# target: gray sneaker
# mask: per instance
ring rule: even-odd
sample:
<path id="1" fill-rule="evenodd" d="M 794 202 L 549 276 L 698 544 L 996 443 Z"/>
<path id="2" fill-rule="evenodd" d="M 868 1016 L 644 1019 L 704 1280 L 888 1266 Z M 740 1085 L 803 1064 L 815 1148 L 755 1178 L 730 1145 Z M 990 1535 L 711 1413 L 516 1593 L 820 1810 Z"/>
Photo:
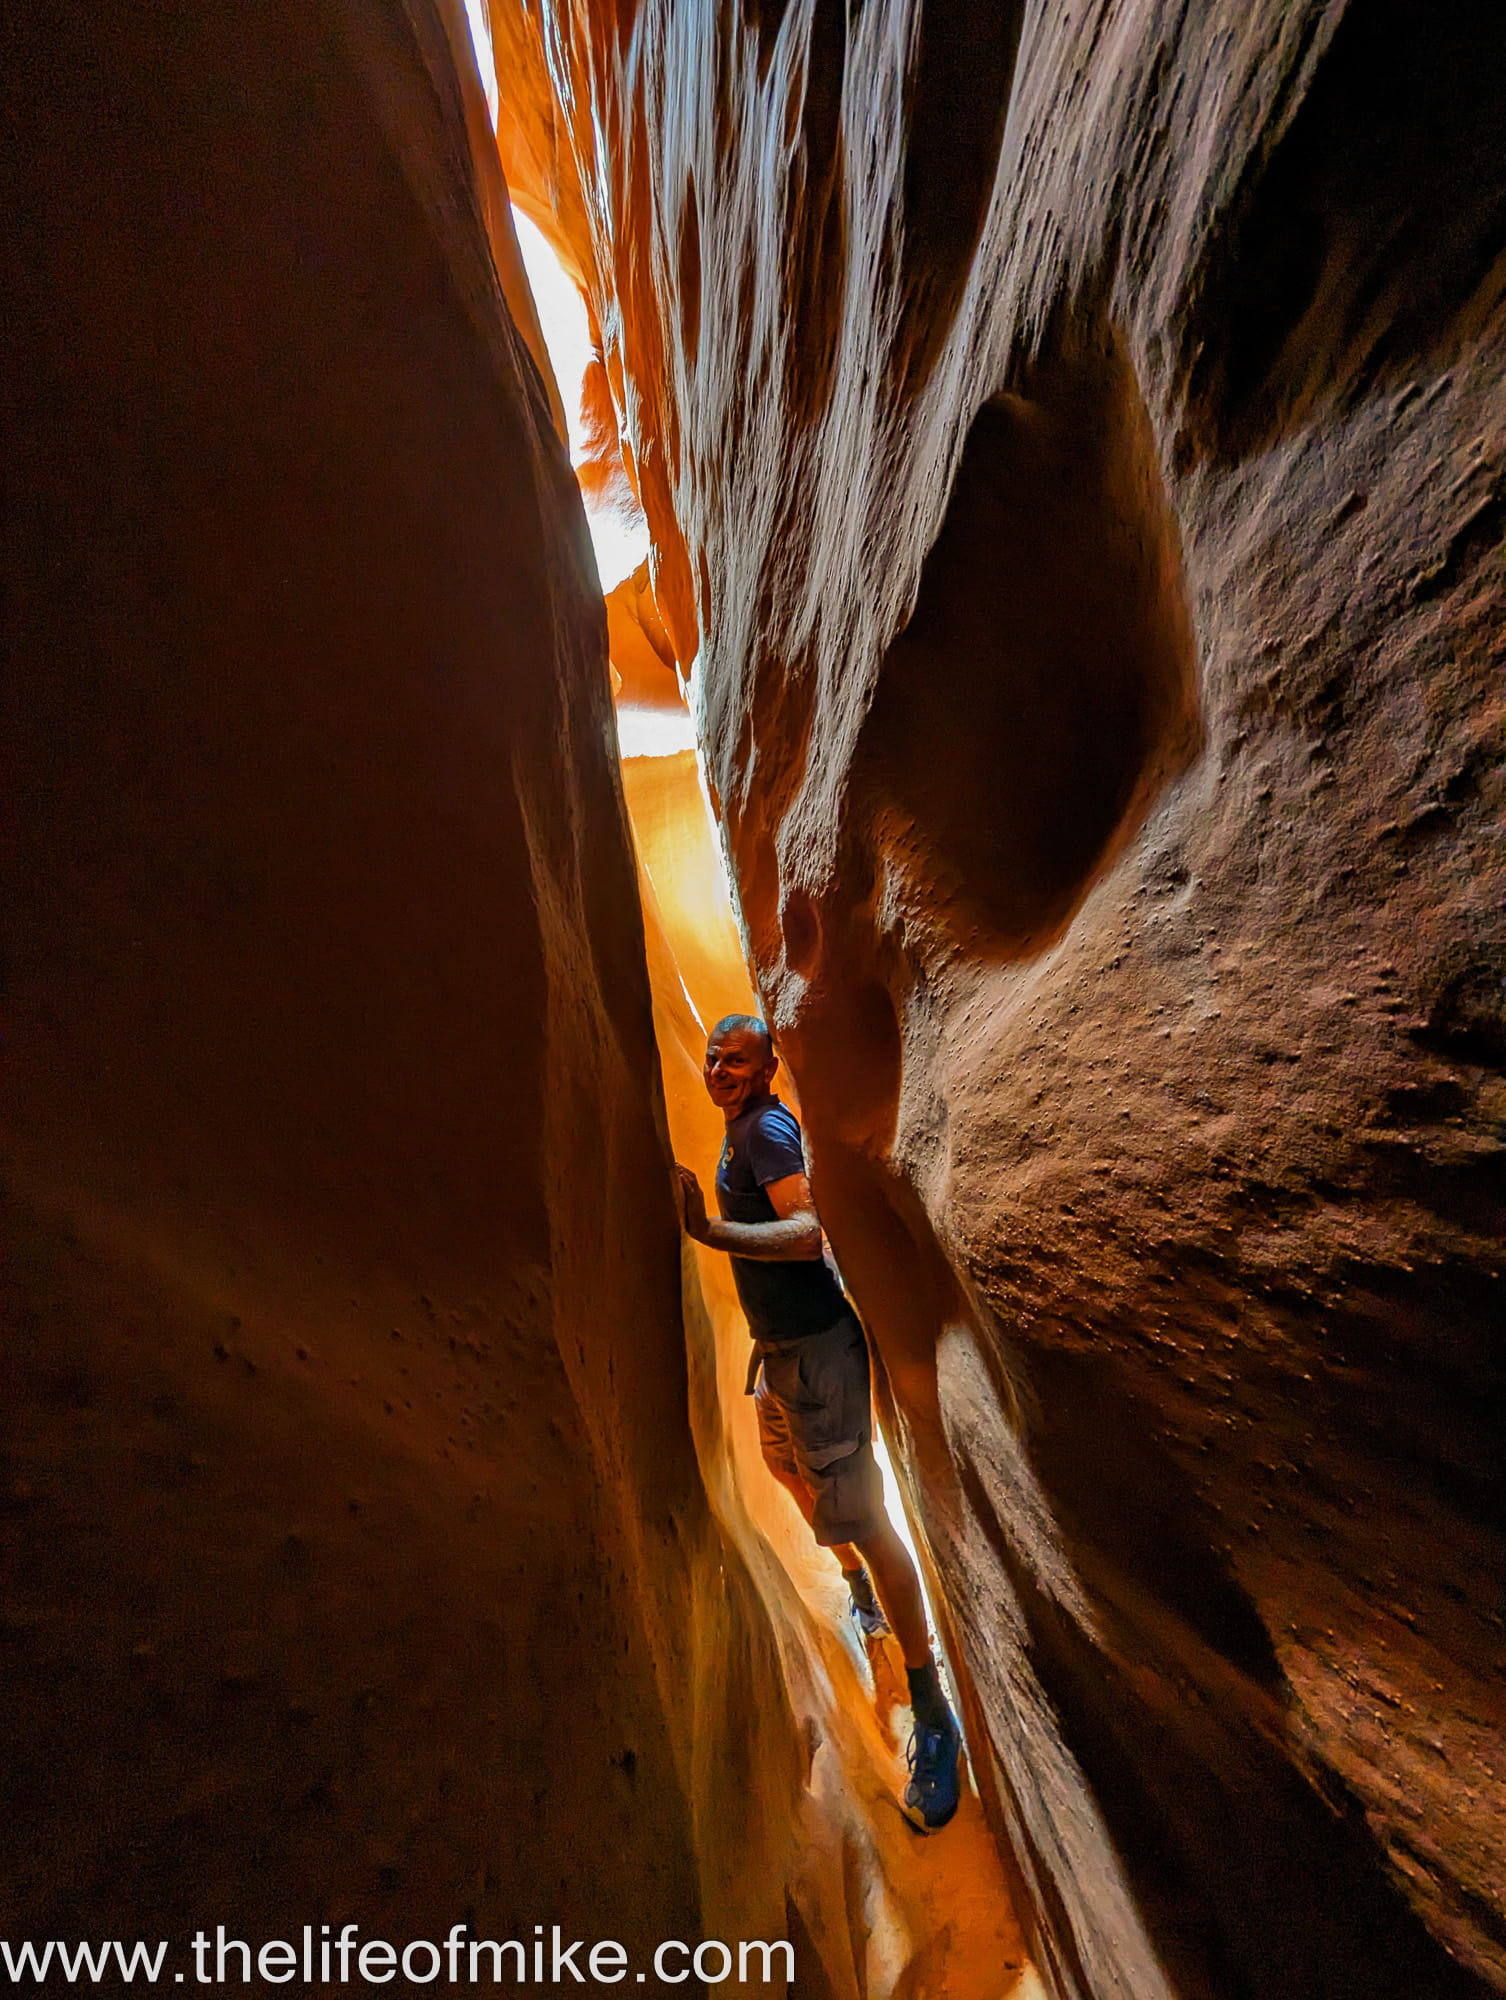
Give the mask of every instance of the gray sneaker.
<path id="1" fill-rule="evenodd" d="M 864 1569 L 855 1573 L 844 1572 L 850 1591 L 850 1612 L 865 1640 L 890 1636 L 891 1628 L 873 1589 L 871 1579 Z"/>

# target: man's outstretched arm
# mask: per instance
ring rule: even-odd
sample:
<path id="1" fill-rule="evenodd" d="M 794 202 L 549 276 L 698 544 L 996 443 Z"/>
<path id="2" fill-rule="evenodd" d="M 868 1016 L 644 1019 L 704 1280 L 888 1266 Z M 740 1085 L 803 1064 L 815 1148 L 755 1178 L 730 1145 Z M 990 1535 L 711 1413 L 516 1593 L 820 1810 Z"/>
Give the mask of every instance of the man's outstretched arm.
<path id="1" fill-rule="evenodd" d="M 676 1190 L 683 1228 L 693 1239 L 711 1248 L 759 1261 L 813 1261 L 822 1255 L 822 1232 L 805 1173 L 797 1173 L 764 1185 L 778 1219 L 763 1223 L 742 1223 L 708 1216 L 704 1196 L 694 1173 L 676 1164 Z"/>

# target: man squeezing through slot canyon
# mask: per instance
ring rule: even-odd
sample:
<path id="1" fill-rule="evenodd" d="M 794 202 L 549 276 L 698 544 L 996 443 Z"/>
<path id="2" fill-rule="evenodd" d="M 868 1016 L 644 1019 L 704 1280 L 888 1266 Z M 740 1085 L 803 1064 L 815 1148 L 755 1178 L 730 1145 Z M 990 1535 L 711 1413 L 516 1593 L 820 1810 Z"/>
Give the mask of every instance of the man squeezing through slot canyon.
<path id="1" fill-rule="evenodd" d="M 874 1455 L 870 1367 L 864 1332 L 824 1252 L 823 1236 L 806 1173 L 799 1123 L 770 1089 L 779 1062 L 764 1022 L 735 1014 L 718 1021 L 708 1041 L 703 1071 L 707 1093 L 724 1115 L 727 1131 L 715 1179 L 719 1216 L 711 1219 L 695 1173 L 677 1163 L 676 1188 L 683 1226 L 694 1241 L 727 1253 L 753 1341 L 747 1387 L 755 1396 L 761 1446 L 766 1466 L 794 1498 L 819 1543 L 836 1554 L 852 1593 L 852 1609 L 867 1635 L 883 1631 L 879 1603 L 903 1652 L 915 1725 L 904 1802 L 912 1824 L 927 1832 L 948 1824 L 958 1807 L 960 1731 L 939 1684 L 917 1570 L 885 1511 L 881 1477 Z"/>

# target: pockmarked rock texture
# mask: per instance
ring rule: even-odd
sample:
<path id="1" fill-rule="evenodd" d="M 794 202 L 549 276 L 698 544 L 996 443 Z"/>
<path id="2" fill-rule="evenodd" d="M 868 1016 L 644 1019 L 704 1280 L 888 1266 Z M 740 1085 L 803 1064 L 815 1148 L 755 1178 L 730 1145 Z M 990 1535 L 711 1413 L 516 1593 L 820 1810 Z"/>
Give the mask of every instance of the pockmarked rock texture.
<path id="1" fill-rule="evenodd" d="M 359 1942 L 447 1938 L 618 1940 L 641 1968 L 661 1938 L 781 1939 L 803 1759 L 763 1601 L 708 1508 L 688 1420 L 681 1268 L 639 906 L 612 736 L 605 621 L 580 506 L 541 377 L 503 303 L 488 205 L 443 21 L 424 6 L 26 7 L 9 19 L 13 168 L 6 535 L 11 1253 L 0 1397 L 0 1937 L 170 1941 L 164 1981 L 189 1976 L 195 1929 L 259 1944 L 355 1923 Z M 736 1795 L 736 1857 L 700 1830 L 730 1824 L 720 1788 Z"/>
<path id="2" fill-rule="evenodd" d="M 654 533 L 653 582 L 664 629 L 688 673 L 758 983 L 800 1085 L 822 1216 L 870 1323 L 990 1806 L 1058 1991 L 1080 1995 L 1462 1996 L 1506 1989 L 1501 1470 L 1506 973 L 1502 653 L 1506 68 L 1498 9 L 1485 4 L 959 5 L 495 4 L 499 73 L 525 108 L 500 127 L 508 178 L 554 221 L 590 288 L 627 467 Z"/>

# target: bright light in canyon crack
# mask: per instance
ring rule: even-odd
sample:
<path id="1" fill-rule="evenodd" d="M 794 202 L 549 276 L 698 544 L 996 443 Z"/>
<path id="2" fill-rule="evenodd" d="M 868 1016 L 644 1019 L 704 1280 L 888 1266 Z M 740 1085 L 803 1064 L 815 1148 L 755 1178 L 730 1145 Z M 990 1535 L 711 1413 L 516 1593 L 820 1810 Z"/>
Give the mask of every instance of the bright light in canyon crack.
<path id="1" fill-rule="evenodd" d="M 492 42 L 485 0 L 464 0 L 465 10 L 478 69 L 493 129 L 497 126 L 499 100 Z"/>
<path id="2" fill-rule="evenodd" d="M 521 253 L 565 411 L 572 464 L 579 466 L 587 455 L 582 415 L 582 384 L 593 353 L 585 304 L 574 282 L 567 276 L 543 234 L 515 207 L 512 211 Z M 628 515 L 609 505 L 594 505 L 587 499 L 586 514 L 602 589 L 608 592 L 639 566 L 648 554 L 649 536 L 641 514 Z"/>
<path id="3" fill-rule="evenodd" d="M 511 212 L 544 340 L 564 405 L 572 464 L 579 464 L 585 455 L 585 436 L 582 418 L 582 384 L 592 351 L 586 308 L 576 284 L 568 277 L 543 234 L 516 205 Z"/>
<path id="4" fill-rule="evenodd" d="M 696 747 L 694 724 L 689 712 L 650 708 L 622 703 L 615 710 L 620 754 L 624 757 L 662 757 Z"/>
<path id="5" fill-rule="evenodd" d="M 593 352 L 585 305 L 576 286 L 565 273 L 544 236 L 515 206 L 512 212 L 522 257 L 565 412 L 572 465 L 578 466 L 586 455 L 582 415 L 582 382 Z M 593 505 L 587 499 L 586 514 L 603 593 L 609 591 L 635 570 L 648 554 L 649 536 L 641 514 L 629 515 L 609 505 Z M 463 0 L 473 48 L 493 130 L 498 118 L 498 88 L 485 0 Z M 645 750 L 642 754 L 664 754 L 687 745 L 679 741 Z"/>

